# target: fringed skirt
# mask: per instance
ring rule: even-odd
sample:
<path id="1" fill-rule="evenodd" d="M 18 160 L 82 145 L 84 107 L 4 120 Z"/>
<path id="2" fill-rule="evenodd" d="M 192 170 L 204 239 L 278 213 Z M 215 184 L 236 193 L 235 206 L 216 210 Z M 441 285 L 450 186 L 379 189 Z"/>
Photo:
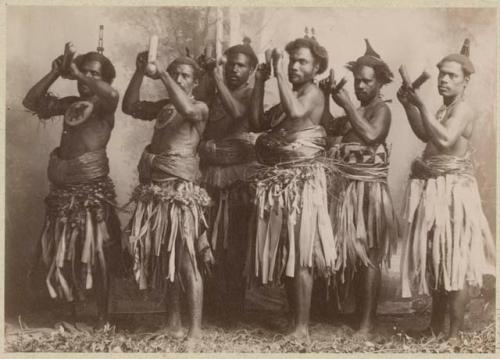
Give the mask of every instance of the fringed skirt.
<path id="1" fill-rule="evenodd" d="M 297 164 L 284 167 L 265 167 L 258 175 L 256 180 L 255 205 L 250 221 L 252 225 L 249 235 L 249 246 L 245 269 L 247 279 L 251 280 L 257 276 L 263 285 L 271 282 L 280 283 L 283 276 L 294 277 L 299 267 L 315 269 L 317 273 L 327 277 L 333 273 L 337 253 L 327 206 L 326 177 L 323 165 L 314 161 L 307 163 Z"/>
<path id="2" fill-rule="evenodd" d="M 331 149 L 327 161 L 329 165 L 329 185 L 330 215 L 337 246 L 338 256 L 336 269 L 341 283 L 348 281 L 355 272 L 359 264 L 366 266 L 378 265 L 383 262 L 390 267 L 391 252 L 396 250 L 399 228 L 397 216 L 394 210 L 387 182 L 389 150 L 383 144 L 376 147 L 371 147 L 358 144 L 345 143 Z M 371 263 L 368 252 L 372 249 L 376 250 L 379 263 Z"/>
<path id="3" fill-rule="evenodd" d="M 46 200 L 46 218 L 40 241 L 42 258 L 49 269 L 46 279 L 46 285 L 52 298 L 64 298 L 70 302 L 75 300 L 75 296 L 79 299 L 83 299 L 85 290 L 91 289 L 96 285 L 95 280 L 99 280 L 98 287 L 104 291 L 108 288 L 108 272 L 117 270 L 120 263 L 121 254 L 120 241 L 120 224 L 114 208 L 115 193 L 113 184 L 110 178 L 105 177 L 88 183 L 61 186 L 52 184 L 50 192 Z"/>
<path id="4" fill-rule="evenodd" d="M 455 291 L 463 289 L 466 283 L 472 286 L 482 286 L 484 274 L 495 275 L 495 242 L 482 209 L 476 180 L 471 173 L 452 172 L 430 178 L 426 174 L 420 178 L 411 178 L 407 188 L 403 217 L 406 225 L 405 240 L 401 262 L 402 274 L 402 296 L 409 297 L 412 293 L 429 294 L 429 289 L 438 290 Z M 424 163 L 419 159 L 414 164 L 413 177 L 417 177 L 415 165 Z"/>
<path id="5" fill-rule="evenodd" d="M 135 209 L 127 230 L 128 236 L 128 248 L 133 258 L 133 268 L 134 276 L 141 290 L 151 288 L 164 288 L 165 278 L 172 282 L 175 280 L 180 263 L 179 249 L 187 251 L 196 274 L 198 272 L 197 258 L 210 249 L 206 234 L 207 225 L 204 214 L 204 208 L 210 205 L 210 199 L 206 191 L 193 183 L 176 178 L 161 182 L 137 185 L 132 196 Z"/>

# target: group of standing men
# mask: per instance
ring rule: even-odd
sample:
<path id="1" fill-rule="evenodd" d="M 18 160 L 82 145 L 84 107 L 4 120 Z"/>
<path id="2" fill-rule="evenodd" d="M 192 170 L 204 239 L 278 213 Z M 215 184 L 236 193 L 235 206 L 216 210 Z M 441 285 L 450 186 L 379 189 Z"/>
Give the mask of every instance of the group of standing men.
<path id="1" fill-rule="evenodd" d="M 123 241 L 114 203 L 115 196 L 106 151 L 120 95 L 111 85 L 116 73 L 112 64 L 100 51 L 78 56 L 66 65 L 62 56 L 53 61 L 51 71 L 30 89 L 22 104 L 43 119 L 64 115 L 61 144 L 51 153 L 48 172 L 51 188 L 47 200 L 46 220 L 36 252 L 48 267 L 46 283 L 52 298 L 62 297 L 72 304 L 89 289 L 97 288 L 99 319 L 106 322 L 110 275 L 119 273 L 122 245 L 130 254 L 132 273 L 140 289 L 160 288 L 166 292 L 169 329 L 174 336 L 182 337 L 181 298 L 185 295 L 189 313 L 189 337 L 200 337 L 205 278 L 214 277 L 215 289 L 209 296 L 218 296 L 226 314 L 233 319 L 242 315 L 245 289 L 248 284 L 284 283 L 290 310 L 291 336 L 307 340 L 313 279 L 325 280 L 340 302 L 354 292 L 360 334 L 368 334 L 373 328 L 380 287 L 382 261 L 388 261 L 398 238 L 398 220 L 392 205 L 387 182 L 390 150 L 386 140 L 391 124 L 391 110 L 380 95 L 381 88 L 393 79 L 391 70 L 366 40 L 367 53 L 346 65 L 354 77 L 354 89 L 361 106 L 356 107 L 342 83 L 336 83 L 333 73 L 318 83 L 315 78 L 328 69 L 328 53 L 314 37 L 306 36 L 290 42 L 285 48 L 289 61 L 285 69 L 285 53 L 279 49 L 266 52 L 267 62 L 260 64 L 248 41 L 225 50 L 225 63 L 201 55 L 197 60 L 185 55 L 177 58 L 165 69 L 161 61 L 154 61 L 154 71 L 148 73 L 147 52 L 140 53 L 122 104 L 122 112 L 140 120 L 155 121 L 152 141 L 144 150 L 138 166 L 140 183 L 131 195 L 134 210 Z M 442 332 L 447 304 L 450 312 L 450 336 L 455 336 L 462 327 L 468 286 L 482 286 L 482 275 L 494 273 L 494 242 L 483 214 L 472 167 L 469 146 L 474 120 L 473 113 L 463 94 L 474 68 L 468 57 L 468 45 L 458 54 L 447 55 L 439 64 L 438 90 L 444 101 L 436 117 L 431 115 L 416 89 L 404 82 L 397 94 L 416 136 L 427 144 L 424 154 L 413 163 L 403 217 L 406 230 L 403 237 L 402 283 L 403 295 L 433 293 L 433 308 L 430 329 L 435 333 Z M 145 76 L 163 83 L 169 97 L 155 102 L 142 100 L 139 92 Z M 58 98 L 47 91 L 60 76 L 77 81 L 80 96 Z M 264 112 L 265 83 L 273 73 L 276 78 L 281 103 Z M 330 98 L 345 111 L 345 117 L 333 118 L 329 111 Z"/>

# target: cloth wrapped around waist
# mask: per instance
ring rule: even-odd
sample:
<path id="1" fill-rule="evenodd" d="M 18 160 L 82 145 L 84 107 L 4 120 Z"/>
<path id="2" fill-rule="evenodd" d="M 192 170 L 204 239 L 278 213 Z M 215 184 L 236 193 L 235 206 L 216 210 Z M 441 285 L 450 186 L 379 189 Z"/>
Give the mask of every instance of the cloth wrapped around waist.
<path id="1" fill-rule="evenodd" d="M 60 159 L 58 147 L 51 152 L 48 169 L 48 178 L 52 183 L 61 185 L 68 184 L 74 184 L 90 182 L 109 174 L 109 162 L 106 154 L 106 150 L 102 149 L 97 151 L 88 152 L 78 157 L 71 159 Z"/>
<path id="2" fill-rule="evenodd" d="M 412 164 L 410 178 L 413 179 L 424 179 L 435 178 L 449 174 L 465 175 L 472 176 L 473 174 L 473 166 L 470 152 L 468 152 L 462 157 L 447 155 L 443 155 L 425 156 L 415 159 Z"/>
<path id="3" fill-rule="evenodd" d="M 271 166 L 285 162 L 291 162 L 310 159 L 314 158 L 324 153 L 326 142 L 326 132 L 322 126 L 317 125 L 300 131 L 274 130 L 268 133 L 262 135 L 257 139 L 255 147 L 256 155 L 259 162 Z"/>
<path id="4" fill-rule="evenodd" d="M 327 156 L 327 163 L 334 174 L 340 175 L 345 178 L 352 180 L 379 182 L 386 182 L 388 177 L 390 151 L 387 144 L 381 144 L 377 146 L 370 146 L 354 143 L 342 143 L 329 148 Z"/>
<path id="5" fill-rule="evenodd" d="M 211 140 L 213 148 L 207 150 L 205 146 L 201 149 L 200 154 L 202 161 L 209 165 L 233 165 L 245 163 L 255 159 L 255 153 L 254 148 L 255 140 L 254 135 L 247 133 L 243 133 L 239 135 L 217 140 Z"/>
<path id="6" fill-rule="evenodd" d="M 199 158 L 190 150 L 182 150 L 168 151 L 158 154 L 154 154 L 150 152 L 150 146 L 147 146 L 143 152 L 138 167 L 140 183 L 161 182 L 167 180 L 173 176 L 192 182 L 196 181 L 199 177 Z"/>

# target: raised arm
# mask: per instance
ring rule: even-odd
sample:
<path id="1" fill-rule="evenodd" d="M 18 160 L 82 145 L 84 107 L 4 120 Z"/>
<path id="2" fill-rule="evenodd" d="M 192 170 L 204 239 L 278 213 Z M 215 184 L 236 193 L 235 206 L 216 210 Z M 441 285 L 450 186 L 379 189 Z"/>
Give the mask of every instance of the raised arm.
<path id="1" fill-rule="evenodd" d="M 224 108 L 233 120 L 238 120 L 245 116 L 248 110 L 244 103 L 240 102 L 239 100 L 234 97 L 224 82 L 222 70 L 220 66 L 216 66 L 213 70 L 213 75 L 218 92 L 218 95 Z"/>
<path id="2" fill-rule="evenodd" d="M 344 109 L 351 125 L 356 132 L 368 144 L 375 143 L 379 143 L 387 136 L 391 121 L 391 114 L 389 109 L 386 105 L 381 105 L 376 108 L 372 116 L 368 118 L 363 117 L 356 109 L 349 96 L 347 91 L 343 88 L 342 89 L 332 92 L 332 98 L 338 105 Z"/>
<path id="3" fill-rule="evenodd" d="M 255 82 L 251 97 L 250 108 L 250 125 L 251 129 L 255 132 L 259 132 L 265 130 L 269 128 L 269 126 L 266 126 L 264 119 L 264 102 L 265 82 L 269 79 L 270 73 L 270 66 L 265 63 L 258 65 L 255 74 Z"/>
<path id="4" fill-rule="evenodd" d="M 170 102 L 174 105 L 177 111 L 187 120 L 193 122 L 198 122 L 205 121 L 208 116 L 208 108 L 203 102 L 194 102 L 190 96 L 182 89 L 165 69 L 159 61 L 156 61 L 155 63 L 159 77 L 165 86 L 169 95 Z M 177 74 L 177 76 L 184 76 L 184 74 Z"/>
<path id="5" fill-rule="evenodd" d="M 430 141 L 439 148 L 444 150 L 452 148 L 462 135 L 473 118 L 473 113 L 469 106 L 463 102 L 458 104 L 451 115 L 444 124 L 439 122 L 435 117 L 430 114 L 427 108 L 421 99 L 417 91 L 412 89 L 408 89 L 409 97 L 410 102 L 414 104 L 418 109 L 421 115 L 423 125 Z"/>
<path id="6" fill-rule="evenodd" d="M 281 103 L 285 112 L 290 120 L 302 120 L 306 118 L 310 115 L 317 103 L 313 101 L 310 93 L 303 96 L 298 97 L 294 94 L 293 90 L 288 81 L 288 75 L 283 65 L 283 53 L 279 50 L 273 50 L 273 66 L 275 70 L 275 75 L 277 80 Z"/>
<path id="7" fill-rule="evenodd" d="M 167 104 L 169 100 L 162 100 L 155 102 L 145 101 L 141 101 L 140 96 L 140 90 L 145 74 L 145 67 L 147 63 L 147 52 L 142 52 L 137 55 L 136 62 L 136 69 L 126 90 L 122 104 L 122 111 L 127 114 L 139 119 L 146 120 L 154 120 L 161 108 Z M 159 77 L 154 77 L 152 78 L 156 79 Z"/>
<path id="8" fill-rule="evenodd" d="M 40 118 L 45 119 L 50 117 L 64 114 L 69 105 L 74 101 L 74 97 L 68 97 L 59 99 L 55 96 L 47 94 L 50 87 L 59 77 L 63 60 L 63 56 L 61 55 L 52 62 L 51 70 L 29 90 L 22 102 L 26 108 L 36 113 Z"/>
<path id="9" fill-rule="evenodd" d="M 420 140 L 424 142 L 428 142 L 429 138 L 426 130 L 423 124 L 422 119 L 420 112 L 417 107 L 410 102 L 408 96 L 407 87 L 402 87 L 398 90 L 397 95 L 398 99 L 402 104 L 408 119 L 410 126 L 415 134 Z"/>

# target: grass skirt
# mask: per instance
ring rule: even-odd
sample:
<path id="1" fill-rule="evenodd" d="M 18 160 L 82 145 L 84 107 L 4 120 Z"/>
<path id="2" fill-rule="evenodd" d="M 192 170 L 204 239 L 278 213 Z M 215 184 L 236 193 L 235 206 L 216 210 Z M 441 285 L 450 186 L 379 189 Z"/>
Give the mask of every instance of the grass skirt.
<path id="1" fill-rule="evenodd" d="M 177 178 L 172 178 L 166 181 L 140 185 L 136 187 L 132 196 L 132 201 L 135 206 L 132 218 L 127 229 L 129 235 L 128 242 L 128 248 L 133 258 L 133 272 L 140 289 L 157 288 L 162 288 L 166 279 L 174 281 L 177 274 L 176 268 L 180 266 L 179 245 L 175 242 L 182 241 L 181 245 L 186 247 L 196 274 L 198 271 L 197 256 L 210 249 L 206 235 L 207 225 L 204 214 L 204 210 L 210 203 L 210 199 L 206 191 L 193 183 Z"/>
<path id="2" fill-rule="evenodd" d="M 389 152 L 385 145 L 374 147 L 346 143 L 331 148 L 328 156 L 329 170 L 330 215 L 337 246 L 338 255 L 336 269 L 339 279 L 343 283 L 353 275 L 358 265 L 369 266 L 380 264 L 371 262 L 367 253 L 371 249 L 377 249 L 379 262 L 385 262 L 389 267 L 391 254 L 396 248 L 398 236 L 398 225 L 397 216 L 394 210 L 387 182 L 389 158 Z"/>
<path id="3" fill-rule="evenodd" d="M 270 282 L 280 283 L 283 276 L 294 277 L 298 266 L 308 268 L 315 268 L 318 273 L 328 276 L 332 273 L 337 255 L 336 248 L 327 207 L 326 177 L 323 165 L 312 158 L 308 163 L 303 162 L 284 166 L 263 167 L 258 173 L 255 180 L 256 191 L 254 208 L 250 222 L 252 226 L 249 235 L 249 246 L 245 268 L 247 279 L 259 278 L 262 284 Z"/>
<path id="4" fill-rule="evenodd" d="M 466 282 L 473 286 L 482 286 L 484 274 L 495 274 L 495 243 L 482 209 L 477 184 L 472 172 L 472 165 L 469 154 L 465 157 L 436 156 L 425 159 L 418 158 L 412 165 L 412 172 L 406 193 L 406 200 L 403 213 L 406 227 L 405 238 L 402 260 L 402 296 L 409 297 L 412 293 L 429 294 L 429 289 L 443 289 L 447 291 L 455 291 L 463 289 Z"/>
<path id="5" fill-rule="evenodd" d="M 46 280 L 47 287 L 52 298 L 64 298 L 68 301 L 74 301 L 76 296 L 83 300 L 84 291 L 93 288 L 97 271 L 99 271 L 99 287 L 104 291 L 108 286 L 108 272 L 116 269 L 118 265 L 118 260 L 121 256 L 120 243 L 120 224 L 114 209 L 115 194 L 113 184 L 109 176 L 82 184 L 60 185 L 52 184 L 50 192 L 46 200 L 46 217 L 40 241 L 43 261 L 49 268 Z"/>

